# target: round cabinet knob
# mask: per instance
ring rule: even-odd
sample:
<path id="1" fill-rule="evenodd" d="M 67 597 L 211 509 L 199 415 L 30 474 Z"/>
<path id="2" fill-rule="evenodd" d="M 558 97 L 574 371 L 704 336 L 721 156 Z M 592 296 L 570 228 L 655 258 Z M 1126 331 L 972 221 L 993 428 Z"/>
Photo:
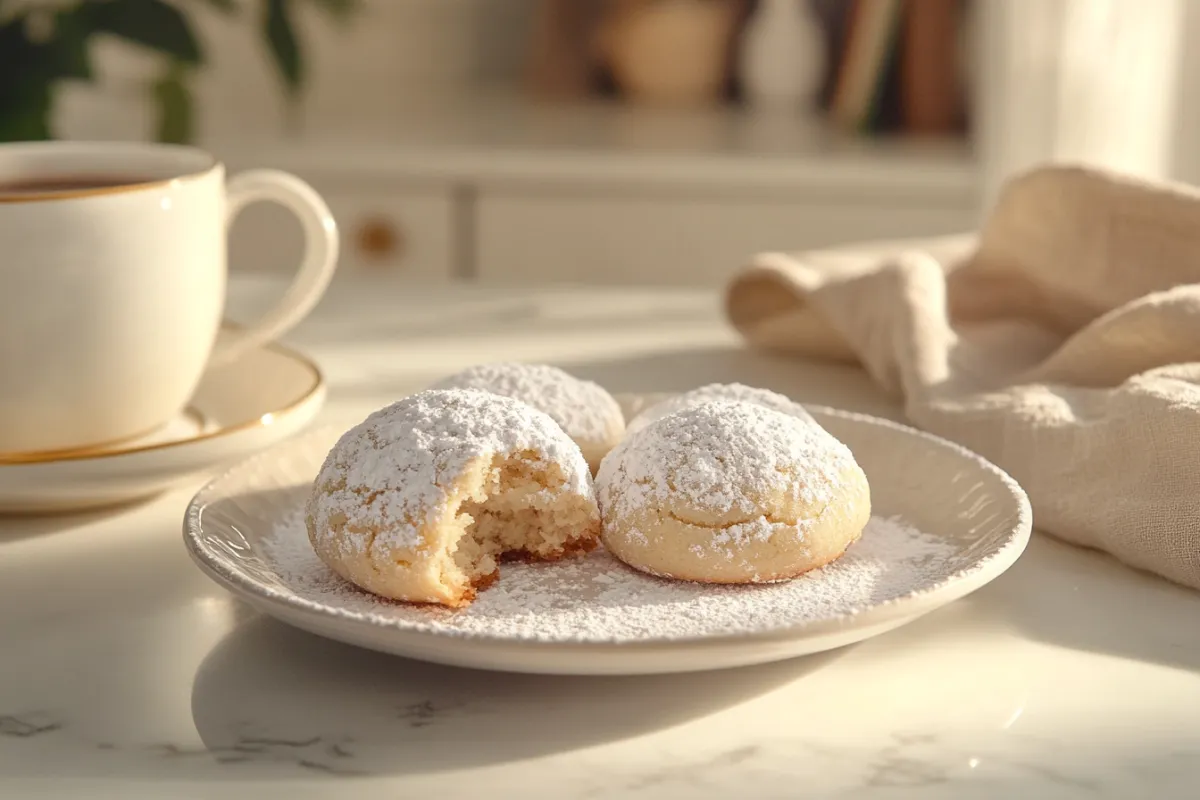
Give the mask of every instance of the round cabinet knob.
<path id="1" fill-rule="evenodd" d="M 381 217 L 373 217 L 362 222 L 357 229 L 355 239 L 358 252 L 363 259 L 370 262 L 378 262 L 397 259 L 402 255 L 405 243 L 402 231 L 391 220 Z"/>

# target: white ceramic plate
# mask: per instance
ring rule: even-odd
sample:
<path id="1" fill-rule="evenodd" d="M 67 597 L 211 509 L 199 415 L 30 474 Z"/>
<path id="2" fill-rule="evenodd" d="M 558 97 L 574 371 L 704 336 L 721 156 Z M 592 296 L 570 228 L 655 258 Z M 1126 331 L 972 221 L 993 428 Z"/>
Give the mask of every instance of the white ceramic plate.
<path id="1" fill-rule="evenodd" d="M 205 374 L 188 408 L 164 427 L 144 437 L 115 446 L 95 450 L 0 459 L 0 513 L 56 512 L 99 507 L 148 497 L 193 479 L 199 474 L 233 463 L 291 436 L 309 424 L 324 403 L 326 388 L 318 367 L 305 356 L 281 345 L 273 344 L 251 350 Z"/>
<path id="2" fill-rule="evenodd" d="M 760 587 L 703 587 L 644 576 L 616 563 L 601 550 L 585 565 L 556 564 L 502 568 L 500 581 L 464 612 L 383 601 L 342 584 L 312 557 L 311 571 L 298 580 L 295 557 L 281 557 L 280 535 L 294 536 L 292 552 L 304 554 L 297 510 L 338 430 L 314 431 L 251 459 L 208 484 L 189 505 L 184 524 L 184 540 L 193 559 L 213 580 L 271 616 L 319 635 L 381 651 L 439 663 L 496 670 L 564 674 L 638 674 L 702 670 L 766 662 L 831 649 L 881 634 L 967 594 L 1002 574 L 1024 551 L 1032 525 L 1027 496 L 1011 478 L 978 456 L 954 444 L 891 422 L 833 409 L 809 407 L 819 422 L 850 447 L 870 479 L 876 515 L 900 519 L 917 530 L 911 540 L 895 535 L 881 550 L 865 537 L 834 565 L 787 583 Z M 504 607 L 488 597 L 507 581 L 522 581 L 549 612 L 543 617 L 516 611 L 506 620 Z M 631 413 L 644 398 L 625 398 Z M 572 628 L 575 618 L 598 624 Z M 871 557 L 893 558 L 872 566 Z M 556 569 L 569 580 L 550 579 Z M 624 618 L 639 622 L 621 630 Z M 336 592 L 313 589 L 336 585 Z"/>

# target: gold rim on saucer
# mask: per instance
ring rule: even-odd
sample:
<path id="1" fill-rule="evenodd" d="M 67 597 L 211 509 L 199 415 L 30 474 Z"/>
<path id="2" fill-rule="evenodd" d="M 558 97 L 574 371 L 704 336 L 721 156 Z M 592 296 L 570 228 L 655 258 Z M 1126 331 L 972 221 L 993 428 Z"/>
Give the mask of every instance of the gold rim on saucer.
<path id="1" fill-rule="evenodd" d="M 134 437 L 126 437 L 113 442 L 80 448 L 22 453 L 0 454 L 0 467 L 106 458 L 153 451 L 209 440 L 234 433 L 262 427 L 272 424 L 276 416 L 292 412 L 307 402 L 324 387 L 324 378 L 320 369 L 314 361 L 295 350 L 274 342 L 263 344 L 262 349 L 270 350 L 292 359 L 306 368 L 311 377 L 311 384 L 302 395 L 284 407 L 269 412 L 255 419 L 214 429 L 185 438 L 137 446 L 117 447 L 120 442 L 134 441 L 159 429 L 160 425 Z M 189 407 L 186 411 L 203 420 L 204 416 Z"/>
<path id="2" fill-rule="evenodd" d="M 135 442 L 154 433 L 169 423 L 164 423 L 132 435 L 105 441 L 85 446 L 41 451 L 29 451 L 10 453 L 0 453 L 0 464 L 11 463 L 25 463 L 45 461 L 62 460 L 111 452 L 127 443 Z"/>

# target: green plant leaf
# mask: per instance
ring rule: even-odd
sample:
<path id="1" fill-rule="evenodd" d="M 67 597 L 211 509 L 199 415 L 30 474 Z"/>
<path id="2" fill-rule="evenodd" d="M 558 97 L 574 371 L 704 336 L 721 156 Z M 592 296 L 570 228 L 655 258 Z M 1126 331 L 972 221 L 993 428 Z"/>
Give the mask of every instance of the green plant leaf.
<path id="1" fill-rule="evenodd" d="M 60 12 L 55 15 L 54 37 L 45 45 L 47 66 L 54 78 L 89 80 L 93 77 L 89 48 L 90 39 L 95 31 L 92 20 L 85 6 L 78 6 Z"/>
<path id="2" fill-rule="evenodd" d="M 51 138 L 50 116 L 52 104 L 53 75 L 46 62 L 45 46 L 28 40 L 23 18 L 17 17 L 0 26 L 0 141 L 38 140 Z"/>
<path id="3" fill-rule="evenodd" d="M 51 84 L 47 82 L 27 83 L 26 85 L 10 87 L 10 91 L 0 90 L 0 141 L 25 141 L 51 139 L 52 135 L 50 123 L 51 101 Z"/>
<path id="4" fill-rule="evenodd" d="M 49 123 L 49 102 L 43 105 L 14 109 L 11 113 L 7 111 L 0 113 L 0 142 L 42 141 L 53 138 Z"/>
<path id="5" fill-rule="evenodd" d="M 187 81 L 188 73 L 182 64 L 175 61 L 152 86 L 152 94 L 158 110 L 156 137 L 160 142 L 173 143 L 186 143 L 192 140 L 194 119 L 192 94 Z"/>
<path id="6" fill-rule="evenodd" d="M 0 25 L 0 93 L 7 86 L 12 86 L 26 78 L 36 62 L 35 45 L 26 37 L 23 19 L 16 18 Z"/>
<path id="7" fill-rule="evenodd" d="M 202 51 L 186 17 L 174 6 L 162 0 L 95 0 L 85 4 L 93 18 L 96 28 L 163 53 L 184 64 L 195 65 L 203 62 Z"/>
<path id="8" fill-rule="evenodd" d="M 263 34 L 275 63 L 282 77 L 289 96 L 295 96 L 303 86 L 305 74 L 299 45 L 291 15 L 291 5 L 289 0 L 266 0 L 263 24 Z"/>

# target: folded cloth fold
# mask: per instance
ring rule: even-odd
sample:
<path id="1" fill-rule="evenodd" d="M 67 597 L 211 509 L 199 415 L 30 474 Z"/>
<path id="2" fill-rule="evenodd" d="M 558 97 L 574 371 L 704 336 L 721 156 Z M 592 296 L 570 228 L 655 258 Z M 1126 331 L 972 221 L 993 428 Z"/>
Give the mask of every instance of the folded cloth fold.
<path id="1" fill-rule="evenodd" d="M 1104 550 L 1125 563 L 1200 589 L 1200 191 L 1074 166 L 1046 166 L 1011 179 L 978 233 L 808 253 L 759 255 L 726 287 L 726 314 L 750 346 L 810 357 L 858 361 L 885 390 L 901 400 L 911 424 L 965 445 L 1007 470 L 1029 493 L 1037 528 L 1069 542 Z"/>

